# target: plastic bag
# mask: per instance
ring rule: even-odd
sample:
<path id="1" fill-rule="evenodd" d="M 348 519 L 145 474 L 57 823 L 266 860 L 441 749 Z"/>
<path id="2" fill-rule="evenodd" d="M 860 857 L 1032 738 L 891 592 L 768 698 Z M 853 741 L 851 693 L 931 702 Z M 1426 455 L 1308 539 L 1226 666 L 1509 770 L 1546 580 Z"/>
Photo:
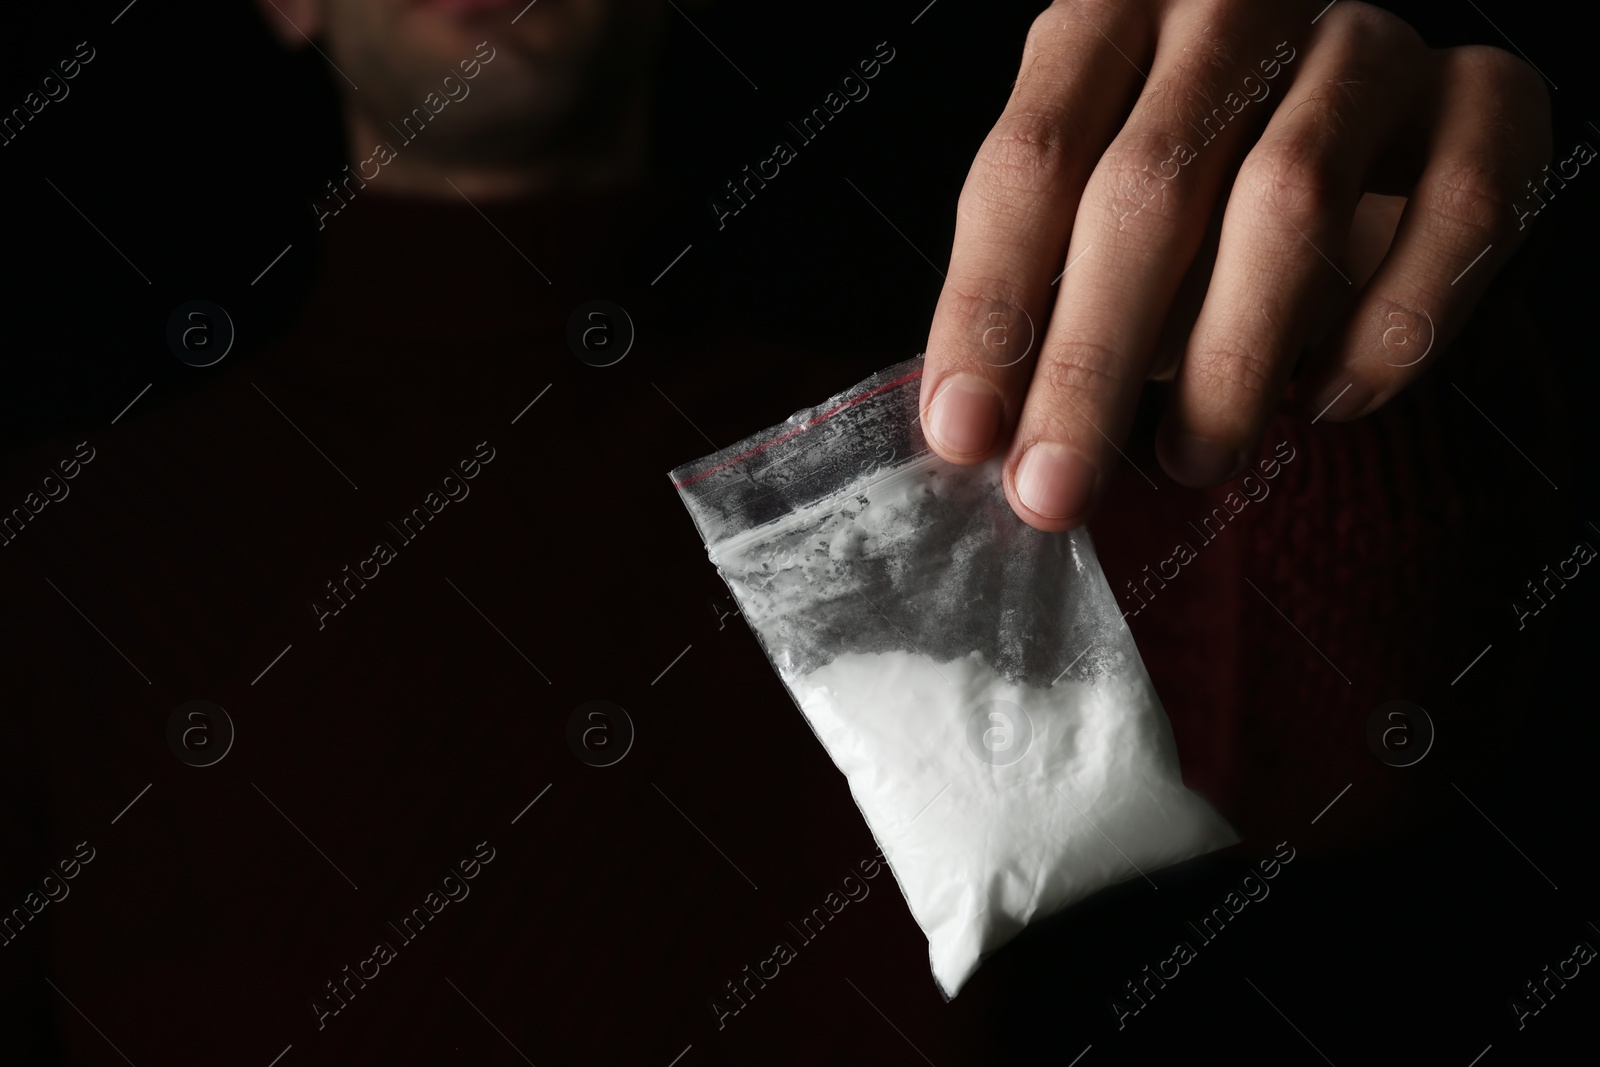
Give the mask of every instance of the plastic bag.
<path id="1" fill-rule="evenodd" d="M 956 994 L 981 962 L 1028 924 L 1112 884 L 1238 842 L 1235 832 L 1208 803 L 1183 785 L 1170 726 L 1084 530 L 1047 535 L 1015 516 L 1000 487 L 1000 458 L 972 468 L 950 465 L 928 449 L 920 429 L 918 403 L 921 356 L 888 368 L 818 407 L 670 474 L 716 565 L 789 692 L 842 773 L 928 942 L 933 974 L 946 1000 Z"/>

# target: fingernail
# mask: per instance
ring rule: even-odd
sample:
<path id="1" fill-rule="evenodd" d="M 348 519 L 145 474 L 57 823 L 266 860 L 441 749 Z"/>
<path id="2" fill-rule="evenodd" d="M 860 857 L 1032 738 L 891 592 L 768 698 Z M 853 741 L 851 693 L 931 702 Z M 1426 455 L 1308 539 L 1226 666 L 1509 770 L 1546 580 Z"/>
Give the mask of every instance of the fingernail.
<path id="1" fill-rule="evenodd" d="M 1096 470 L 1082 455 L 1054 442 L 1040 442 L 1028 447 L 1016 467 L 1015 484 L 1018 496 L 1023 504 L 1041 516 L 1053 519 L 1077 517 L 1089 508 L 1096 481 Z"/>
<path id="2" fill-rule="evenodd" d="M 929 432 L 945 451 L 962 456 L 979 454 L 992 447 L 999 434 L 1003 414 L 1001 400 L 995 388 L 983 379 L 967 373 L 957 373 L 943 380 L 929 410 Z"/>
<path id="3" fill-rule="evenodd" d="M 1335 381 L 1319 392 L 1308 409 L 1314 423 L 1328 416 L 1335 419 L 1353 417 L 1363 411 L 1372 399 L 1373 391 L 1365 385 L 1354 381 Z"/>
<path id="4" fill-rule="evenodd" d="M 1170 472 L 1182 484 L 1194 487 L 1215 485 L 1227 480 L 1243 466 L 1245 461 L 1237 450 L 1214 440 L 1186 433 L 1176 433 L 1173 438 L 1169 452 L 1172 468 Z"/>

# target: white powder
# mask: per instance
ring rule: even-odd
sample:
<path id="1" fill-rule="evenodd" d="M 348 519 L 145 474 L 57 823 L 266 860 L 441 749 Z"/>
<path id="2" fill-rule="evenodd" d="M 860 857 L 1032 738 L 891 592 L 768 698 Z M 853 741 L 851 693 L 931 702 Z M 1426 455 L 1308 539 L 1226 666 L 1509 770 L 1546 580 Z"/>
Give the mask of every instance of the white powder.
<path id="1" fill-rule="evenodd" d="M 958 991 L 983 959 L 1031 922 L 1111 884 L 1146 873 L 1239 840 L 1208 803 L 1183 787 L 1170 728 L 1144 673 L 1103 677 L 1092 684 L 1065 679 L 1044 690 L 1005 681 L 978 652 L 938 666 L 915 652 L 843 654 L 817 671 L 785 678 L 812 726 L 843 774 L 929 943 L 933 974 L 948 997 Z M 967 736 L 974 710 L 1001 699 L 1024 710 L 1033 734 L 1024 757 L 998 766 L 977 755 Z M 1019 720 L 1013 746 L 1027 729 Z"/>
<path id="2" fill-rule="evenodd" d="M 983 960 L 1030 923 L 1112 884 L 1236 843 L 1239 838 L 1206 801 L 1183 786 L 1171 729 L 1084 531 L 1047 535 L 1018 520 L 1003 494 L 999 459 L 960 469 L 927 452 L 918 430 L 915 382 L 893 368 L 878 377 L 910 382 L 879 410 L 834 398 L 823 415 L 799 413 L 789 423 L 819 427 L 802 434 L 781 427 L 701 464 L 712 476 L 675 471 L 708 549 L 794 699 L 840 770 L 929 942 L 933 974 L 946 998 L 954 996 Z"/>

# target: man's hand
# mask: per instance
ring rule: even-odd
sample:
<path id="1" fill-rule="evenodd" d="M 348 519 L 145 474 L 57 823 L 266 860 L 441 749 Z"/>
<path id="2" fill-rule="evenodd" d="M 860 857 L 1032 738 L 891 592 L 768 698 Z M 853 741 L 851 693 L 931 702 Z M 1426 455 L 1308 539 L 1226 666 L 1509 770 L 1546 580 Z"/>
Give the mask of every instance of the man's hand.
<path id="1" fill-rule="evenodd" d="M 1368 5 L 1232 0 L 1058 0 L 1033 22 L 1013 96 L 973 164 L 960 197 L 950 268 L 931 328 L 921 394 L 924 430 L 937 453 L 956 463 L 977 463 L 1008 447 L 1003 483 L 1012 506 L 1031 526 L 1055 532 L 1084 524 L 1102 494 L 1147 378 L 1173 377 L 1173 390 L 1156 443 L 1162 466 L 1178 482 L 1198 488 L 1228 480 L 1249 462 L 1303 349 L 1310 345 L 1301 396 L 1307 417 L 1352 420 L 1384 404 L 1431 366 L 1526 231 L 1513 204 L 1550 158 L 1549 102 L 1541 75 L 1507 52 L 1482 46 L 1432 51 L 1403 21 Z"/>

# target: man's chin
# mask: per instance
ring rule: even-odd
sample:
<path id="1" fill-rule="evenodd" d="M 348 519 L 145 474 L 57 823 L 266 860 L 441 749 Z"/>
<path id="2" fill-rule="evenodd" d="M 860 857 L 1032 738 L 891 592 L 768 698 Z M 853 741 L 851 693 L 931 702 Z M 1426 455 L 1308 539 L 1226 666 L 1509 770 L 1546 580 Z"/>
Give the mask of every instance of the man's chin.
<path id="1" fill-rule="evenodd" d="M 497 12 L 516 8 L 519 3 L 526 0 L 410 0 L 409 6 L 434 10 L 456 15 L 479 14 L 485 12 Z"/>
<path id="2" fill-rule="evenodd" d="M 448 62 L 464 48 L 469 52 L 479 41 L 490 40 L 494 45 L 536 55 L 568 50 L 576 43 L 573 38 L 582 27 L 559 0 L 540 0 L 529 7 L 528 0 L 410 0 L 402 17 L 405 35 L 412 41 Z"/>

